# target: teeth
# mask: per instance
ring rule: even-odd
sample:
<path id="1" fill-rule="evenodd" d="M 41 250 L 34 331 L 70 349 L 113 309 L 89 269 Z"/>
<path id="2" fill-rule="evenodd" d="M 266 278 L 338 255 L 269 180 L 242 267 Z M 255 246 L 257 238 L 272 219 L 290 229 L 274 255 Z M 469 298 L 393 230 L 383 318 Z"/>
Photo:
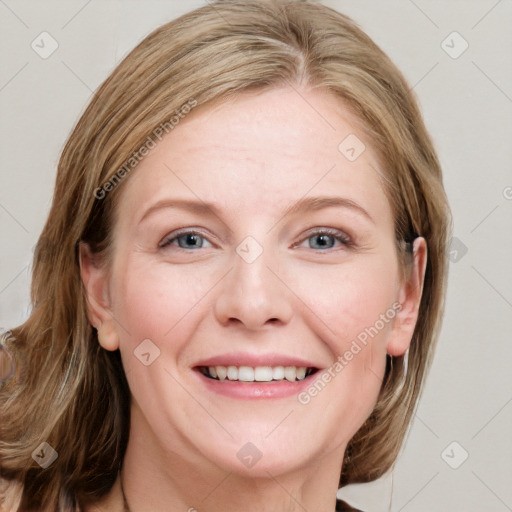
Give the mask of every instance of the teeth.
<path id="1" fill-rule="evenodd" d="M 296 369 L 296 376 L 298 380 L 302 380 L 305 378 L 307 369 L 304 367 L 300 367 Z"/>
<path id="2" fill-rule="evenodd" d="M 235 366 L 228 366 L 227 369 L 227 378 L 230 380 L 238 380 L 238 368 Z"/>
<path id="3" fill-rule="evenodd" d="M 283 380 L 285 375 L 283 366 L 278 366 L 273 368 L 273 380 Z"/>
<path id="4" fill-rule="evenodd" d="M 227 380 L 231 381 L 254 382 L 260 382 L 281 381 L 285 379 L 290 382 L 300 381 L 305 379 L 314 369 L 303 367 L 298 367 L 290 366 L 286 367 L 280 366 L 273 367 L 267 366 L 256 367 L 242 366 L 211 366 L 203 369 L 203 372 L 214 379 L 222 381 Z"/>
<path id="5" fill-rule="evenodd" d="M 264 382 L 272 381 L 273 377 L 273 371 L 271 367 L 256 367 L 254 371 L 254 379 L 255 381 Z"/>
<path id="6" fill-rule="evenodd" d="M 291 382 L 293 382 L 296 380 L 297 374 L 297 369 L 294 367 L 285 367 L 284 369 L 284 373 L 285 379 Z"/>
<path id="7" fill-rule="evenodd" d="M 241 366 L 238 371 L 238 380 L 248 382 L 254 381 L 255 379 L 255 372 L 253 368 L 245 366 Z M 231 379 L 229 380 L 235 380 L 233 379 L 229 378 Z"/>
<path id="8" fill-rule="evenodd" d="M 226 379 L 227 375 L 227 371 L 226 367 L 222 366 L 217 366 L 217 367 L 208 367 L 211 376 L 213 377 L 213 375 L 211 375 L 211 369 L 213 368 L 214 372 L 216 372 L 218 380 L 223 381 Z"/>

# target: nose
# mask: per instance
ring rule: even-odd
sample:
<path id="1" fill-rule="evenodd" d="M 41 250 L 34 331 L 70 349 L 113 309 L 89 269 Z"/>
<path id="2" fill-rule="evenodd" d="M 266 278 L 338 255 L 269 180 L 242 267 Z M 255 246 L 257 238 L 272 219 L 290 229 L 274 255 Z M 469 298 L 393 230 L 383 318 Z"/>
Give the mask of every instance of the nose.
<path id="1" fill-rule="evenodd" d="M 214 305 L 214 313 L 218 321 L 224 326 L 237 324 L 253 331 L 272 325 L 283 325 L 289 322 L 293 313 L 291 292 L 287 288 L 273 270 L 277 266 L 269 251 L 264 251 L 255 261 L 247 262 L 235 252 L 233 258 L 233 268 L 222 281 L 220 290 Z"/>

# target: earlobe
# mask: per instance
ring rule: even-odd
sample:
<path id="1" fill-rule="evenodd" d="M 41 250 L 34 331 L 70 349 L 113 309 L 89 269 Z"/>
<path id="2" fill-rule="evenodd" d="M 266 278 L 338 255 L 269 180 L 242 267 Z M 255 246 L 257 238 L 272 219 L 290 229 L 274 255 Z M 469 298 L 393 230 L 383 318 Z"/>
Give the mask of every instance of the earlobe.
<path id="1" fill-rule="evenodd" d="M 117 350 L 119 347 L 119 340 L 109 303 L 108 284 L 108 277 L 106 268 L 100 264 L 95 256 L 92 252 L 88 244 L 80 241 L 79 250 L 80 272 L 86 296 L 87 310 L 87 314 L 89 321 L 98 331 L 98 339 L 101 346 L 107 350 Z"/>
<path id="2" fill-rule="evenodd" d="M 419 309 L 423 290 L 427 259 L 427 245 L 425 239 L 421 237 L 417 237 L 414 241 L 411 266 L 408 270 L 406 277 L 400 286 L 399 295 L 398 299 L 401 305 L 400 310 L 395 318 L 392 331 L 387 344 L 387 353 L 392 356 L 401 356 L 405 354 L 411 342 L 414 331 L 418 318 Z"/>
<path id="3" fill-rule="evenodd" d="M 97 329 L 98 333 L 98 340 L 101 346 L 106 350 L 111 351 L 116 351 L 119 347 L 119 340 L 117 332 L 111 319 L 101 324 Z"/>

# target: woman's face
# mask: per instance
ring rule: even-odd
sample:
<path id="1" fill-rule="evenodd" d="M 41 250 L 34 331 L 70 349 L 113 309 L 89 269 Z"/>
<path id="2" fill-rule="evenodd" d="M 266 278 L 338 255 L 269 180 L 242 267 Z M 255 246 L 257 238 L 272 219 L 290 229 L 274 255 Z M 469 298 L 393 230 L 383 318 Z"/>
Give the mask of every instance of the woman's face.
<path id="1" fill-rule="evenodd" d="M 346 444 L 374 408 L 385 370 L 386 353 L 404 354 L 412 332 L 405 328 L 408 294 L 400 278 L 392 211 L 381 182 L 382 171 L 375 152 L 356 120 L 338 99 L 322 91 L 280 89 L 248 94 L 213 107 L 198 107 L 153 148 L 122 186 L 115 227 L 113 260 L 108 272 L 89 281 L 89 290 L 103 282 L 105 306 L 97 315 L 98 322 L 111 326 L 107 349 L 120 348 L 133 399 L 131 433 L 154 454 L 168 454 L 186 464 L 211 463 L 227 471 L 266 476 L 328 462 L 340 464 Z"/>

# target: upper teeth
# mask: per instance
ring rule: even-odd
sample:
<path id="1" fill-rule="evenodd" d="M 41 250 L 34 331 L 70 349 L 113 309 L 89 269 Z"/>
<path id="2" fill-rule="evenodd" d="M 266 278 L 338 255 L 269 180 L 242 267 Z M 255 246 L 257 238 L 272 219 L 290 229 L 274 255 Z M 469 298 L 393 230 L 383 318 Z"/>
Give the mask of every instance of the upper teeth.
<path id="1" fill-rule="evenodd" d="M 281 380 L 285 379 L 291 382 L 305 379 L 308 368 L 302 367 L 286 366 L 288 367 L 278 366 L 274 367 L 266 366 L 253 367 L 245 366 L 208 366 L 207 370 L 210 377 L 223 381 L 227 379 L 231 381 L 258 382 L 268 382 L 274 380 Z"/>

